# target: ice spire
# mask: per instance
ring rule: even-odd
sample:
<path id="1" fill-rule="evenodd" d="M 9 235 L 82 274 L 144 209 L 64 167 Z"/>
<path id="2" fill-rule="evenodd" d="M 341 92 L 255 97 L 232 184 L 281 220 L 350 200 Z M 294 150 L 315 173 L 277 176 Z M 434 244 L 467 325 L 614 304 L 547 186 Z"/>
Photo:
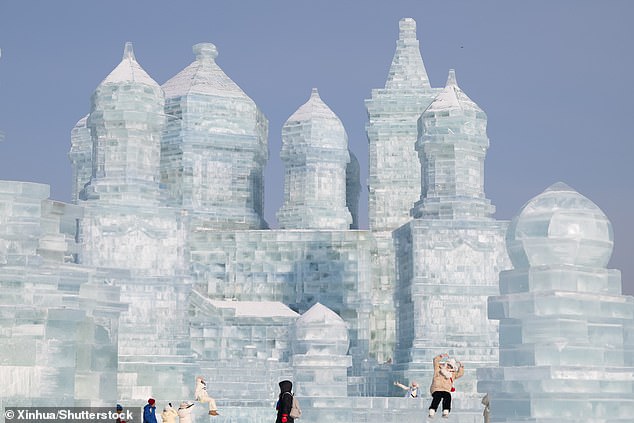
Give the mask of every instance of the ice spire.
<path id="1" fill-rule="evenodd" d="M 487 119 L 485 113 L 458 86 L 453 68 L 449 73 L 446 85 L 422 115 L 419 121 L 419 136 L 416 146 L 422 167 L 421 197 L 412 210 L 412 215 L 416 218 L 457 219 L 490 219 L 495 209 L 485 197 L 484 190 L 484 161 L 489 142 L 486 132 Z"/>
<path id="2" fill-rule="evenodd" d="M 429 89 L 431 88 L 427 74 L 420 51 L 419 42 L 416 37 L 416 22 L 411 18 L 405 18 L 400 20 L 399 25 L 399 37 L 397 42 L 397 46 L 385 86 L 386 89 Z"/>
<path id="3" fill-rule="evenodd" d="M 165 112 L 168 117 L 168 124 L 162 142 L 162 154 L 161 179 L 169 193 L 171 205 L 180 206 L 192 212 L 195 219 L 202 225 L 219 229 L 262 229 L 268 226 L 263 218 L 264 198 L 264 170 L 268 157 L 268 122 L 253 100 L 246 95 L 239 86 L 228 77 L 215 61 L 219 53 L 213 43 L 200 43 L 193 46 L 195 61 L 169 80 L 163 86 L 166 96 Z"/>
<path id="4" fill-rule="evenodd" d="M 352 219 L 351 215 L 346 206 L 346 167 L 350 160 L 347 135 L 341 122 L 331 109 L 322 101 L 317 90 L 313 88 L 309 100 L 290 116 L 282 128 L 282 149 L 281 156 L 286 168 L 284 189 L 285 193 L 285 201 L 277 216 L 281 229 L 348 229 Z"/>

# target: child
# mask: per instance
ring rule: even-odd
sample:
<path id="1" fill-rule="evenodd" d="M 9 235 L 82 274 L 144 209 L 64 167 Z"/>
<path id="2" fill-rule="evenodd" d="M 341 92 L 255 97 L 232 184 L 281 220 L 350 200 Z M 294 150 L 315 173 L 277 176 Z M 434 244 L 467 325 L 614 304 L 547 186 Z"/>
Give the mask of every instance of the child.
<path id="1" fill-rule="evenodd" d="M 217 411 L 217 407 L 214 398 L 210 397 L 208 394 L 205 379 L 201 376 L 196 377 L 195 396 L 196 401 L 210 404 L 209 405 L 209 415 L 215 416 L 219 415 Z"/>
<path id="2" fill-rule="evenodd" d="M 420 391 L 419 386 L 416 381 L 415 383 L 414 380 L 409 387 L 404 385 L 397 381 L 396 382 L 395 380 L 394 385 L 399 387 L 404 390 L 406 390 L 405 397 L 408 398 L 422 398 L 421 392 Z"/>
<path id="3" fill-rule="evenodd" d="M 464 368 L 461 363 L 452 358 L 449 358 L 448 354 L 442 354 L 435 357 L 433 361 L 434 369 L 434 373 L 432 383 L 430 387 L 430 392 L 432 395 L 432 402 L 429 408 L 429 417 L 433 418 L 442 399 L 443 417 L 447 418 L 451 410 L 451 392 L 455 391 L 453 384 L 455 380 L 464 375 Z"/>
<path id="4" fill-rule="evenodd" d="M 277 412 L 277 416 L 276 423 L 293 423 L 295 419 L 290 416 L 290 414 L 293 402 L 292 387 L 292 382 L 288 380 L 285 380 L 280 382 L 279 381 L 280 393 L 276 407 Z"/>

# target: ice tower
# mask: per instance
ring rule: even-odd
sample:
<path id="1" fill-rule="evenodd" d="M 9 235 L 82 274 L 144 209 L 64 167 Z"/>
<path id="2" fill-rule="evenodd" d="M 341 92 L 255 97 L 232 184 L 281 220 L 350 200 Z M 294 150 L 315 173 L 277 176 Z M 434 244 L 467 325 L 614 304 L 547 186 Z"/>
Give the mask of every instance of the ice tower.
<path id="1" fill-rule="evenodd" d="M 283 205 L 276 215 L 281 228 L 286 229 L 348 229 L 353 220 L 346 206 L 346 168 L 350 160 L 347 135 L 341 121 L 321 99 L 317 89 L 313 89 L 309 100 L 290 116 L 282 128 L 282 146 L 281 157 L 285 165 L 284 196 L 285 200 Z"/>
<path id="2" fill-rule="evenodd" d="M 409 221 L 411 207 L 420 198 L 421 186 L 421 167 L 414 148 L 417 137 L 417 120 L 434 98 L 438 90 L 431 88 L 416 36 L 416 22 L 410 18 L 400 19 L 398 42 L 384 89 L 373 89 L 371 98 L 365 101 L 369 120 L 366 127 L 369 144 L 369 176 L 368 180 L 369 198 L 369 226 L 377 243 L 378 250 L 373 263 L 373 297 L 374 309 L 371 323 L 373 332 L 372 353 L 380 361 L 389 361 L 393 356 L 395 337 L 395 328 L 393 298 L 395 281 L 394 249 L 391 232 Z"/>
<path id="3" fill-rule="evenodd" d="M 185 275 L 183 251 L 184 235 L 179 211 L 160 206 L 161 192 L 159 187 L 161 139 L 165 123 L 163 90 L 136 61 L 131 43 L 126 43 L 122 62 L 99 84 L 92 97 L 92 106 L 86 122 L 90 131 L 92 143 L 91 178 L 80 195 L 80 203 L 87 212 L 80 225 L 81 250 L 78 255 L 80 264 L 108 270 L 110 281 L 120 287 L 123 300 L 134 305 L 121 318 L 119 337 L 119 393 L 122 398 L 145 400 L 151 395 L 179 398 L 185 396 L 189 388 L 186 382 L 194 373 L 189 342 L 189 325 L 186 314 L 190 285 Z M 73 133 L 73 147 L 86 143 L 80 120 Z M 180 368 L 172 384 L 161 382 L 162 374 L 176 366 Z M 78 176 L 87 160 L 76 160 Z"/>
<path id="4" fill-rule="evenodd" d="M 255 103 L 222 70 L 216 63 L 217 49 L 212 43 L 200 43 L 192 47 L 197 59 L 163 85 L 166 98 L 165 112 L 167 116 L 167 127 L 162 141 L 161 178 L 170 195 L 170 204 L 190 212 L 194 225 L 218 229 L 260 229 L 268 227 L 263 217 L 264 197 L 263 169 L 268 159 L 267 137 L 268 133 L 268 122 Z"/>
<path id="5" fill-rule="evenodd" d="M 634 298 L 621 295 L 620 271 L 606 268 L 613 249 L 612 225 L 603 212 L 591 201 L 563 183 L 556 183 L 529 201 L 512 221 L 507 234 L 506 243 L 514 268 L 500 273 L 500 295 L 489 297 L 489 318 L 500 321 L 500 339 L 499 368 L 478 369 L 478 390 L 489 395 L 491 406 L 491 420 L 498 422 L 630 422 L 634 413 Z"/>
<path id="6" fill-rule="evenodd" d="M 418 120 L 419 134 L 416 146 L 422 167 L 421 196 L 411 212 L 415 219 L 395 231 L 397 275 L 396 299 L 397 303 L 397 341 L 394 370 L 405 380 L 430 381 L 433 373 L 432 360 L 437 354 L 446 353 L 465 363 L 465 375 L 456 386 L 456 408 L 460 410 L 459 421 L 469 421 L 482 413 L 476 389 L 475 368 L 497 362 L 497 325 L 487 319 L 486 298 L 498 292 L 498 273 L 510 266 L 504 245 L 504 235 L 509 222 L 492 219 L 493 208 L 484 196 L 483 181 L 484 160 L 489 141 L 486 132 L 486 115 L 457 85 L 453 69 L 445 87 Z"/>

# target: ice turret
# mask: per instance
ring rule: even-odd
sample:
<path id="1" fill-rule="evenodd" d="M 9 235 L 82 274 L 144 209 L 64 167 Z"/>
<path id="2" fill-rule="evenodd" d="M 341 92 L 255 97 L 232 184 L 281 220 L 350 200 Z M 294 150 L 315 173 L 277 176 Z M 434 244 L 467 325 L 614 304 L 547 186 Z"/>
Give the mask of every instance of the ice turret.
<path id="1" fill-rule="evenodd" d="M 348 229 L 352 221 L 352 217 L 346 206 L 346 167 L 350 160 L 347 135 L 342 123 L 334 113 L 321 99 L 316 89 L 313 89 L 309 100 L 288 118 L 282 129 L 282 147 L 281 156 L 286 168 L 285 175 L 285 201 L 277 216 L 280 227 L 286 229 Z"/>
<path id="2" fill-rule="evenodd" d="M 200 43 L 192 47 L 197 59 L 163 85 L 166 96 L 165 112 L 169 121 L 162 143 L 161 178 L 169 192 L 172 204 L 193 212 L 194 217 L 200 221 L 200 225 L 217 229 L 259 229 L 267 227 L 263 217 L 264 186 L 263 173 L 268 157 L 267 137 L 268 133 L 268 122 L 255 103 L 223 71 L 216 63 L 217 51 L 212 43 Z"/>
<path id="3" fill-rule="evenodd" d="M 126 43 L 122 61 L 99 85 L 92 96 L 90 114 L 87 121 L 87 125 L 91 132 L 93 148 L 92 173 L 90 182 L 85 191 L 84 199 L 130 204 L 158 204 L 159 189 L 160 140 L 164 124 L 164 101 L 162 89 L 143 69 L 136 60 L 131 43 Z"/>
<path id="4" fill-rule="evenodd" d="M 425 111 L 419 120 L 419 136 L 416 147 L 422 167 L 421 197 L 412 210 L 414 218 L 451 219 L 490 219 L 495 209 L 485 197 L 484 190 L 484 161 L 489 142 L 486 132 L 487 117 L 485 113 L 460 88 L 457 84 L 454 71 L 450 70 L 446 86 Z"/>
<path id="5" fill-rule="evenodd" d="M 293 353 L 293 364 L 298 395 L 317 397 L 347 397 L 347 368 L 352 365 L 351 357 L 347 355 L 349 343 L 346 323 L 334 312 L 320 303 L 316 303 L 295 322 L 295 332 L 292 345 Z"/>
<path id="6" fill-rule="evenodd" d="M 605 268 L 612 252 L 613 238 L 611 224 L 603 212 L 591 201 L 563 183 L 557 183 L 528 202 L 510 225 L 507 235 L 507 247 L 515 268 L 500 273 L 500 295 L 488 298 L 489 319 L 500 320 L 499 367 L 478 370 L 478 391 L 489 393 L 492 421 L 506 422 L 529 421 L 554 421 L 561 422 L 598 421 L 621 422 L 631 421 L 634 404 L 634 370 L 633 366 L 634 298 L 621 295 L 620 271 Z"/>

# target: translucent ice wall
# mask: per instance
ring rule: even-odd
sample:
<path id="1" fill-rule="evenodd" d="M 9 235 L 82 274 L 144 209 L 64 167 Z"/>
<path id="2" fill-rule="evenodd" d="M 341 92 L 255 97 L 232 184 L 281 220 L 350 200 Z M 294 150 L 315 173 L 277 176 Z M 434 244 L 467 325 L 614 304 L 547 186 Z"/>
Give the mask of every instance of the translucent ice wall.
<path id="1" fill-rule="evenodd" d="M 170 204 L 192 212 L 192 218 L 198 221 L 197 225 L 218 229 L 259 229 L 268 227 L 263 218 L 264 198 L 263 170 L 268 159 L 268 121 L 253 101 L 222 70 L 216 63 L 217 51 L 215 45 L 201 42 L 193 47 L 196 60 L 162 86 L 166 95 L 167 126 L 162 142 L 161 177 L 170 195 Z"/>
<path id="2" fill-rule="evenodd" d="M 158 204 L 159 192 L 160 141 L 165 119 L 163 110 L 164 98 L 161 88 L 143 69 L 136 60 L 131 43 L 126 43 L 122 61 L 99 85 L 92 96 L 90 114 L 87 121 L 87 125 L 91 132 L 93 147 L 92 178 L 85 192 L 85 198 L 129 204 Z"/>
<path id="3" fill-rule="evenodd" d="M 284 192 L 284 203 L 277 213 L 277 217 L 280 227 L 284 229 L 348 229 L 353 220 L 346 206 L 346 168 L 350 160 L 347 135 L 341 121 L 321 99 L 316 89 L 313 89 L 309 100 L 290 116 L 282 128 L 282 146 L 281 157 L 285 167 Z"/>
<path id="4" fill-rule="evenodd" d="M 484 190 L 484 161 L 489 142 L 486 132 L 487 119 L 485 114 L 460 88 L 457 84 L 454 71 L 450 70 L 446 85 L 419 119 L 419 137 L 416 143 L 416 147 L 422 167 L 421 196 L 412 211 L 413 217 L 444 219 L 490 219 L 495 209 L 485 197 Z"/>
<path id="5" fill-rule="evenodd" d="M 70 234 L 76 230 L 74 220 L 82 215 L 79 207 L 48 200 L 49 187 L 45 185 L 20 182 L 0 181 L 0 328 L 0 382 L 3 388 L 0 394 L 0 403 L 6 406 L 32 405 L 45 406 L 73 405 L 104 406 L 117 400 L 117 347 L 119 314 L 126 308 L 119 301 L 119 288 L 105 282 L 107 276 L 93 268 L 76 266 L 71 260 L 74 238 Z"/>
<path id="6" fill-rule="evenodd" d="M 538 421 L 576 422 L 583 421 L 630 422 L 634 413 L 634 381 L 632 329 L 634 325 L 634 298 L 621 295 L 620 271 L 606 268 L 613 248 L 612 225 L 605 215 L 594 203 L 564 184 L 557 183 L 529 201 L 512 221 L 507 234 L 507 247 L 515 269 L 500 273 L 500 295 L 489 298 L 489 318 L 500 321 L 500 349 L 499 368 L 481 369 L 478 373 L 478 391 L 489 394 L 492 420 L 501 422 Z"/>

